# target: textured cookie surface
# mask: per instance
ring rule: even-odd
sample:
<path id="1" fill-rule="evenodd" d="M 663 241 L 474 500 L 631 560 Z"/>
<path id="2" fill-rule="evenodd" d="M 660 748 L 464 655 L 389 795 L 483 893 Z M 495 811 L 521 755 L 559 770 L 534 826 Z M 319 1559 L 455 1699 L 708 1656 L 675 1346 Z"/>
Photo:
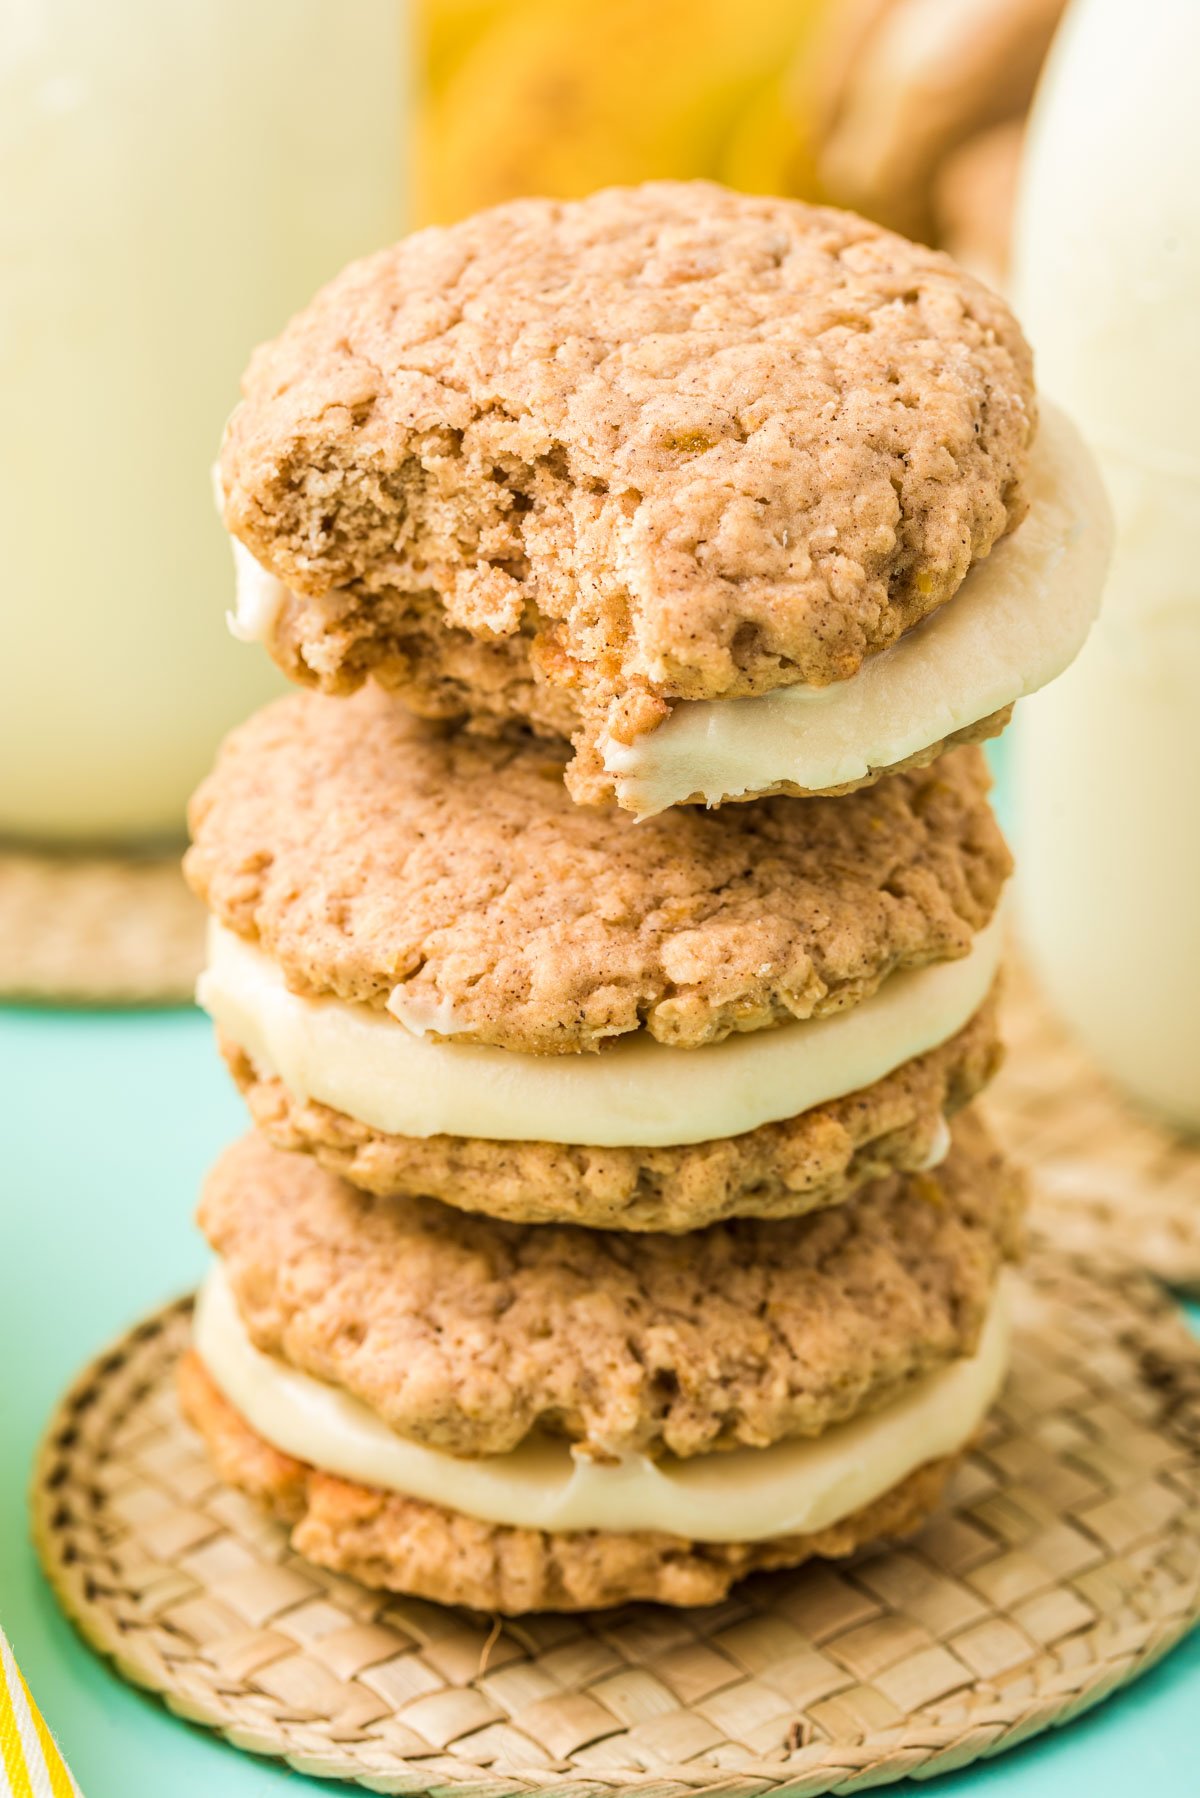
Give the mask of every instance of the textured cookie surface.
<path id="1" fill-rule="evenodd" d="M 295 1098 L 278 1078 L 259 1072 L 234 1044 L 222 1040 L 222 1050 L 258 1126 L 278 1148 L 311 1152 L 322 1166 L 367 1191 L 386 1197 L 430 1196 L 466 1210 L 527 1223 L 569 1222 L 592 1228 L 686 1232 L 732 1216 L 791 1217 L 840 1203 L 865 1184 L 894 1170 L 915 1171 L 926 1164 L 942 1124 L 980 1092 L 1001 1060 L 994 1002 L 989 1001 L 958 1035 L 864 1089 L 743 1135 L 675 1148 L 610 1148 L 441 1136 L 418 1138 L 387 1135 L 321 1103 Z"/>
<path id="2" fill-rule="evenodd" d="M 575 807 L 562 787 L 561 764 L 543 745 L 452 735 L 412 720 L 395 697 L 369 687 L 348 701 L 300 694 L 274 704 L 233 734 L 193 803 L 186 873 L 223 924 L 264 946 L 295 989 L 383 1006 L 398 984 L 410 1010 L 453 1021 L 455 1039 L 541 1053 L 586 1049 L 643 1026 L 659 1040 L 685 1047 L 854 1004 L 894 971 L 964 954 L 994 910 L 1011 862 L 987 803 L 987 766 L 974 748 L 841 799 L 765 800 L 711 815 L 688 807 L 636 824 L 615 810 Z"/>
<path id="3" fill-rule="evenodd" d="M 661 721 L 673 699 L 753 694 L 786 683 L 839 681 L 954 594 L 970 566 L 1020 520 L 1035 411 L 1029 352 L 1006 305 L 945 259 L 843 212 L 665 181 L 568 203 L 525 199 L 413 237 L 348 269 L 252 361 L 220 461 L 228 526 L 294 594 L 272 647 L 293 678 L 345 692 L 371 671 L 425 710 L 455 706 L 481 718 L 517 717 L 594 742 L 603 724 L 624 742 Z M 428 653 L 431 631 L 458 635 L 466 680 Z M 532 694 L 532 677 L 561 690 L 557 701 Z"/>
<path id="4" fill-rule="evenodd" d="M 1017 1244 L 1022 1191 L 977 1120 L 967 1112 L 956 1121 L 951 1154 L 935 1174 L 890 1177 L 815 1217 L 765 1222 L 739 1220 L 682 1236 L 597 1232 L 559 1225 L 523 1226 L 463 1215 L 432 1200 L 380 1200 L 336 1179 L 306 1157 L 284 1154 L 251 1136 L 226 1153 L 209 1178 L 200 1209 L 200 1225 L 223 1260 L 243 1321 L 258 1347 L 358 1396 L 402 1435 L 457 1454 L 504 1453 L 539 1426 L 606 1454 L 669 1451 L 683 1455 L 810 1434 L 896 1397 L 914 1379 L 975 1346 L 1000 1262 Z"/>
<path id="5" fill-rule="evenodd" d="M 194 1352 L 180 1365 L 180 1394 L 184 1411 L 204 1437 L 219 1472 L 291 1527 L 292 1546 L 312 1561 L 364 1583 L 488 1612 L 567 1611 L 605 1607 L 635 1600 L 693 1606 L 718 1602 L 736 1580 L 754 1571 L 797 1565 L 813 1557 L 845 1557 L 870 1542 L 910 1534 L 934 1508 L 954 1460 L 927 1463 L 872 1503 L 819 1533 L 747 1543 L 696 1543 L 657 1533 L 579 1532 L 552 1533 L 492 1525 L 429 1503 L 344 1480 L 282 1454 L 260 1437 L 217 1389 Z"/>

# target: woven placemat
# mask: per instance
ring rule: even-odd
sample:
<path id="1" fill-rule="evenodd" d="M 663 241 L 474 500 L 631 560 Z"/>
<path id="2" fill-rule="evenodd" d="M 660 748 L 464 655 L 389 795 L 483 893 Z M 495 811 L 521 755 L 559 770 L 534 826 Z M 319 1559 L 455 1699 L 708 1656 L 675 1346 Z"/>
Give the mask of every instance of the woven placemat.
<path id="1" fill-rule="evenodd" d="M 160 1694 L 176 1713 L 309 1774 L 347 1778 L 382 1793 L 449 1792 L 483 1798 L 530 1792 L 600 1798 L 628 1788 L 661 1798 L 716 1791 L 729 1798 L 786 1788 L 790 1797 L 852 1789 L 961 1766 L 1074 1716 L 1141 1672 L 1183 1635 L 1200 1613 L 1200 1353 L 1161 1287 L 1127 1271 L 1098 1272 L 1039 1248 L 1018 1291 L 1015 1366 L 1000 1407 L 954 1482 L 948 1507 L 904 1548 L 790 1574 L 754 1577 L 718 1607 L 688 1613 L 643 1605 L 605 1614 L 499 1621 L 368 1591 L 305 1563 L 245 1497 L 219 1482 L 176 1406 L 173 1375 L 190 1326 L 186 1300 L 146 1320 L 85 1372 L 56 1413 L 41 1454 L 33 1496 L 35 1531 L 47 1576 L 84 1635 L 130 1679 Z"/>
<path id="2" fill-rule="evenodd" d="M 71 858 L 0 849 L 0 998 L 93 1005 L 178 1003 L 190 998 L 204 957 L 204 910 L 185 885 L 177 853 L 159 858 Z"/>
<path id="3" fill-rule="evenodd" d="M 1030 1165 L 1039 1219 L 1062 1247 L 1080 1254 L 1119 1255 L 1181 1289 L 1200 1293 L 1200 1138 L 1184 1139 L 1135 1109 L 1087 1057 L 1056 1018 L 1027 968 L 1014 955 L 1007 966 L 1003 1020 L 1007 1057 L 984 1105 L 1005 1148 Z"/>

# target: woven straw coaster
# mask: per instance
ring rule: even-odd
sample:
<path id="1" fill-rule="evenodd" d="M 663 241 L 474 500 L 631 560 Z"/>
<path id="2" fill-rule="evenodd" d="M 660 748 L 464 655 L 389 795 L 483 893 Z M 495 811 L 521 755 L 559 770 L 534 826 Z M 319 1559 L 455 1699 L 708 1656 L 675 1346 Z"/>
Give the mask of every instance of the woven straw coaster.
<path id="1" fill-rule="evenodd" d="M 1074 1716 L 1153 1664 L 1200 1616 L 1200 1352 L 1161 1287 L 1129 1271 L 1100 1273 L 1040 1248 L 1019 1291 L 1014 1375 L 980 1445 L 959 1470 L 947 1508 L 904 1548 L 743 1583 L 723 1605 L 690 1613 L 642 1605 L 604 1614 L 497 1621 L 366 1590 L 303 1562 L 247 1499 L 219 1482 L 175 1405 L 173 1373 L 189 1332 L 187 1300 L 150 1317 L 84 1373 L 53 1418 L 32 1495 L 38 1550 L 63 1605 L 92 1644 L 184 1718 L 215 1727 L 240 1748 L 283 1757 L 301 1772 L 356 1781 L 376 1792 L 607 1798 L 625 1788 L 658 1798 L 844 1791 L 961 1766 Z"/>
<path id="2" fill-rule="evenodd" d="M 204 953 L 205 912 L 183 882 L 178 855 L 158 859 L 69 858 L 0 849 L 0 994 L 3 998 L 93 1005 L 177 1003 L 191 998 Z"/>
<path id="3" fill-rule="evenodd" d="M 1006 1149 L 1031 1165 L 1038 1220 L 1061 1247 L 1083 1255 L 1121 1256 L 1179 1288 L 1200 1293 L 1200 1138 L 1184 1139 L 1133 1108 L 1078 1047 L 1050 1009 L 1027 968 L 1012 956 L 1006 971 L 1004 1018 L 1007 1051 L 1004 1066 L 986 1095 L 985 1106 Z"/>

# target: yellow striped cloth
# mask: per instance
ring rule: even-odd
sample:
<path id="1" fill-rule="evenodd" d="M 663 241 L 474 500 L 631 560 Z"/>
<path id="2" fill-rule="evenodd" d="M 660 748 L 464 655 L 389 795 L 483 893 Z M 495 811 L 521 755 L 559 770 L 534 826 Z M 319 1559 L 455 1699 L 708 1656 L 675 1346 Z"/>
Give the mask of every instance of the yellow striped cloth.
<path id="1" fill-rule="evenodd" d="M 0 1631 L 0 1798 L 81 1798 L 81 1794 L 29 1692 L 4 1635 Z"/>

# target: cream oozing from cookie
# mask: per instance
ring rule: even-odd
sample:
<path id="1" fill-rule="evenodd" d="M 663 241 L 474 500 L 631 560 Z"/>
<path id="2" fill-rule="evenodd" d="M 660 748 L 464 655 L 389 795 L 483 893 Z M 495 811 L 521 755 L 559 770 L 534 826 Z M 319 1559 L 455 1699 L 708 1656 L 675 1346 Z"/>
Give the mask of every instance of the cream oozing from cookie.
<path id="1" fill-rule="evenodd" d="M 971 570 L 952 599 L 845 681 L 822 687 L 790 686 L 745 699 L 678 701 L 664 723 L 625 746 L 606 736 L 599 747 L 622 804 L 644 818 L 692 798 L 712 804 L 788 783 L 816 792 L 857 782 L 872 772 L 895 766 L 1041 688 L 1061 673 L 1080 651 L 1098 610 L 1112 537 L 1108 503 L 1094 461 L 1073 425 L 1056 409 L 1046 404 L 1030 461 L 1030 513 Z"/>
<path id="2" fill-rule="evenodd" d="M 226 622 L 231 635 L 240 642 L 247 643 L 269 641 L 288 596 L 289 589 L 258 562 L 245 545 L 234 536 L 231 540 L 235 573 L 235 609 L 226 613 Z"/>
<path id="3" fill-rule="evenodd" d="M 995 979 L 1002 950 L 1002 923 L 997 917 L 976 938 L 967 956 L 891 975 L 867 1000 L 827 1016 L 728 1037 L 719 1043 L 688 1051 L 662 1044 L 643 1031 L 616 1039 L 594 1054 L 539 1055 L 418 1035 L 384 1010 L 289 992 L 282 972 L 266 953 L 214 922 L 210 929 L 208 966 L 197 987 L 198 1000 L 262 1075 L 275 1076 L 301 1101 L 315 1100 L 388 1135 L 419 1137 L 438 1135 L 620 1147 L 667 1147 L 735 1136 L 860 1090 L 955 1035 L 979 1009 Z"/>
<path id="4" fill-rule="evenodd" d="M 573 1451 L 563 1439 L 531 1438 L 509 1454 L 468 1459 L 425 1447 L 397 1434 L 360 1400 L 255 1348 L 219 1263 L 201 1291 L 195 1315 L 195 1347 L 210 1376 L 226 1398 L 261 1437 L 285 1454 L 348 1480 L 430 1502 L 498 1525 L 552 1531 L 659 1531 L 696 1541 L 751 1541 L 820 1531 L 869 1504 L 925 1463 L 956 1453 L 973 1437 L 1003 1383 L 1008 1357 L 1010 1304 L 1004 1281 L 996 1293 L 975 1351 L 921 1378 L 891 1404 L 811 1437 L 681 1459 L 630 1456 L 605 1464 Z"/>

